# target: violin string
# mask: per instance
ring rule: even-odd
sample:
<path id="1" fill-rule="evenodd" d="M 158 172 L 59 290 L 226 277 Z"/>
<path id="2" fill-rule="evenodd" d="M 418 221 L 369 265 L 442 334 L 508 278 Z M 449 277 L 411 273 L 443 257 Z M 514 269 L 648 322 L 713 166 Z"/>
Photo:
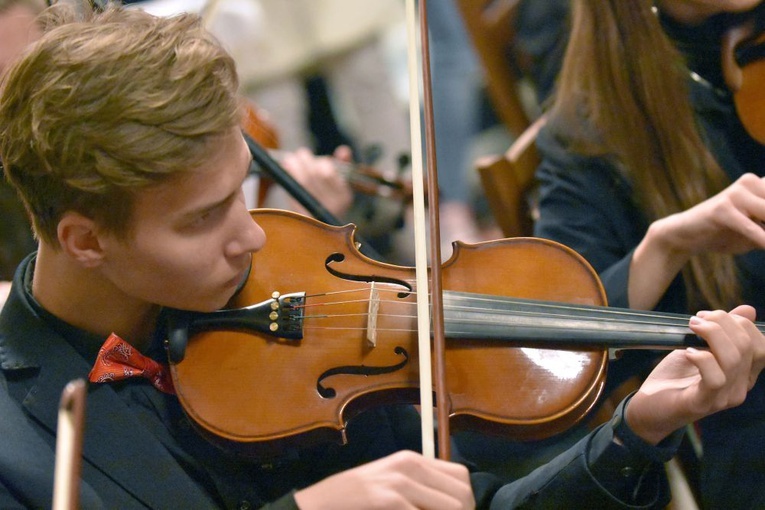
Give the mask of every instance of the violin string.
<path id="1" fill-rule="evenodd" d="M 534 329 L 551 331 L 572 330 L 571 326 L 541 322 L 534 325 Z M 327 319 L 341 317 L 363 317 L 369 315 L 366 313 L 360 313 L 358 314 L 318 315 L 305 316 L 304 319 Z M 304 325 L 302 329 L 354 330 L 366 330 L 366 327 L 354 327 L 322 326 Z M 481 324 L 484 322 L 477 319 L 462 319 L 458 321 L 451 321 L 447 319 L 447 328 L 462 325 Z M 398 331 L 416 332 L 416 329 L 389 328 L 377 326 L 377 331 L 389 332 Z M 408 316 L 389 314 L 378 314 L 378 319 L 380 317 L 406 319 L 413 320 L 415 316 Z M 621 333 L 640 333 L 645 331 L 639 328 L 635 329 L 624 328 L 618 331 Z M 652 331 L 652 334 L 661 335 L 672 335 L 677 333 L 666 329 L 666 331 Z M 587 330 L 587 323 L 583 320 L 581 324 L 577 324 L 577 329 L 582 330 Z M 642 323 L 625 323 L 628 325 L 645 325 Z M 601 331 L 596 328 L 592 328 L 593 333 Z M 512 324 L 508 324 L 508 328 L 512 327 Z"/>
<path id="2" fill-rule="evenodd" d="M 690 316 L 666 316 L 651 314 L 640 314 L 619 309 L 610 309 L 606 307 L 602 309 L 597 309 L 544 302 L 534 302 L 510 299 L 501 302 L 519 305 L 532 305 L 538 308 L 553 310 L 553 312 L 545 312 L 521 310 L 500 311 L 506 315 L 534 316 L 544 318 L 581 319 L 581 316 L 564 313 L 568 311 L 591 312 L 596 312 L 601 315 L 610 315 L 610 317 L 600 317 L 594 320 L 601 322 L 631 323 L 633 317 L 639 317 L 643 320 L 634 320 L 634 324 L 646 324 L 670 326 L 680 326 L 687 325 Z M 492 308 L 468 307 L 462 306 L 453 309 L 466 310 L 476 310 L 490 312 L 496 310 Z M 478 298 L 472 298 L 474 302 L 486 301 L 492 303 L 497 301 Z M 646 322 L 646 318 L 654 319 L 654 322 Z"/>
<path id="3" fill-rule="evenodd" d="M 304 325 L 302 329 L 305 331 L 310 330 L 314 330 L 351 331 L 356 331 L 365 332 L 368 328 L 361 326 L 322 326 Z M 414 328 L 404 328 L 382 327 L 377 327 L 375 331 L 386 333 L 415 333 L 418 331 Z M 560 326 L 552 326 L 541 324 L 534 328 L 540 331 L 570 331 L 571 328 Z M 623 329 L 619 333 L 641 333 L 641 330 L 637 330 Z M 653 332 L 654 335 L 667 335 L 671 337 L 672 333 L 668 331 Z M 592 329 L 593 335 L 598 334 L 600 330 Z M 461 321 L 460 324 L 467 324 L 472 321 Z M 586 331 L 586 328 L 578 328 L 579 331 Z M 459 337 L 459 333 L 454 333 L 454 337 Z M 531 334 L 529 338 L 535 338 Z M 543 341 L 543 339 L 535 339 L 539 341 Z"/>
<path id="4" fill-rule="evenodd" d="M 482 308 L 474 306 L 449 306 L 449 310 L 481 311 L 492 312 L 498 315 L 518 315 L 537 316 L 541 318 L 578 318 L 564 312 L 570 311 L 587 312 L 596 311 L 603 315 L 611 315 L 615 317 L 638 317 L 644 320 L 637 320 L 636 323 L 646 324 L 645 318 L 652 318 L 657 320 L 656 325 L 671 325 L 674 321 L 675 325 L 685 325 L 691 317 L 678 314 L 653 314 L 649 312 L 637 311 L 632 311 L 625 309 L 617 309 L 605 307 L 599 308 L 567 304 L 500 297 L 493 298 L 489 296 L 476 294 L 472 295 L 464 293 L 473 302 L 499 303 L 513 305 L 532 305 L 538 308 L 551 309 L 559 313 L 544 313 L 532 311 L 506 310 L 498 310 L 490 307 Z M 305 308 L 321 304 L 323 306 L 356 302 L 368 302 L 367 298 L 351 301 L 325 302 L 298 306 Z M 400 305 L 416 306 L 415 302 L 396 300 L 380 300 L 381 303 L 394 303 Z M 378 292 L 400 293 L 400 290 L 378 288 Z M 623 320 L 609 318 L 600 320 L 630 323 L 629 319 Z M 334 292 L 359 292 L 368 293 L 368 289 L 356 289 L 345 291 Z M 330 293 L 308 295 L 305 297 L 321 297 Z M 414 296 L 416 292 L 412 291 L 410 295 Z"/>
<path id="5" fill-rule="evenodd" d="M 649 325 L 687 328 L 690 317 L 679 314 L 660 314 L 643 311 L 634 311 L 619 308 L 597 307 L 502 297 L 493 297 L 488 295 L 450 292 L 452 294 L 466 296 L 471 306 L 444 305 L 445 310 L 450 311 L 487 312 L 499 317 L 532 317 L 542 319 L 567 319 L 582 322 L 614 323 L 645 326 Z M 497 303 L 512 305 L 533 306 L 539 309 L 553 311 L 519 310 L 500 310 L 490 307 L 478 307 L 471 304 L 482 302 L 492 304 Z M 361 303 L 368 302 L 367 298 L 357 300 L 311 303 L 298 307 L 328 306 L 352 303 Z M 367 288 L 359 288 L 322 294 L 313 294 L 306 297 L 318 297 L 343 293 L 369 293 Z M 379 303 L 390 303 L 407 306 L 415 306 L 416 302 L 399 300 L 381 299 Z M 415 315 L 406 315 L 378 313 L 378 317 L 413 319 Z M 450 320 L 450 324 L 472 324 L 484 322 L 480 320 L 462 319 L 458 321 Z M 583 313 L 597 312 L 600 317 L 585 317 L 570 314 L 571 311 Z M 402 291 L 400 287 L 396 289 L 377 288 L 378 292 L 400 294 Z M 303 319 L 320 318 L 332 318 L 332 314 L 304 315 Z M 765 325 L 758 323 L 758 328 L 765 333 Z M 416 291 L 405 291 L 414 297 Z M 343 315 L 368 315 L 368 313 Z"/>
<path id="6" fill-rule="evenodd" d="M 609 308 L 607 307 L 597 308 L 577 305 L 500 297 L 494 298 L 490 296 L 476 294 L 472 295 L 465 293 L 472 303 L 481 302 L 492 304 L 498 303 L 512 305 L 519 305 L 534 306 L 541 309 L 549 309 L 556 313 L 546 313 L 534 311 L 504 310 L 499 310 L 490 307 L 464 306 L 449 306 L 449 310 L 476 311 L 492 312 L 497 315 L 514 315 L 535 316 L 542 318 L 577 318 L 577 316 L 566 313 L 571 311 L 582 312 L 591 312 L 596 311 L 602 315 L 613 316 L 598 320 L 629 323 L 631 317 L 637 317 L 641 319 L 634 322 L 641 324 L 646 324 L 646 318 L 656 319 L 655 325 L 687 325 L 690 316 L 685 316 L 678 314 L 655 314 L 648 312 Z M 312 304 L 300 305 L 305 308 L 320 305 L 324 306 L 338 304 L 345 304 L 353 302 L 368 302 L 367 298 L 354 301 L 323 302 Z M 380 303 L 394 303 L 399 305 L 412 306 L 417 304 L 412 301 L 390 300 L 381 299 Z M 378 288 L 378 292 L 400 293 L 400 290 Z M 357 292 L 368 293 L 368 289 L 359 289 L 333 292 Z M 331 293 L 306 295 L 307 298 L 325 296 Z M 414 296 L 416 292 L 412 291 L 410 295 Z M 619 319 L 619 317 L 626 317 L 626 319 Z"/>
<path id="7" fill-rule="evenodd" d="M 307 309 L 317 307 L 330 306 L 341 305 L 345 305 L 355 303 L 368 303 L 368 299 L 364 298 L 363 299 L 351 300 L 338 301 L 310 303 L 302 305 L 295 306 L 295 308 L 300 309 Z M 392 302 L 391 300 L 387 302 Z"/>

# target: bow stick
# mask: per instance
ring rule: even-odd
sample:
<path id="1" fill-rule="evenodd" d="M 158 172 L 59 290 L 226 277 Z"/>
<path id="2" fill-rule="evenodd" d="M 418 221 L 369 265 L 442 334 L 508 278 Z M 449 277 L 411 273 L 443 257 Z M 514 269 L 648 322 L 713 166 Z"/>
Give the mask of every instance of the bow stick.
<path id="1" fill-rule="evenodd" d="M 436 408 L 438 415 L 438 436 L 439 458 L 446 459 L 450 458 L 449 410 L 445 376 L 445 346 L 442 296 L 438 188 L 431 83 L 426 0 L 419 0 L 420 44 L 422 55 L 422 76 L 427 162 L 427 180 L 429 204 L 430 276 L 430 286 L 428 283 L 427 248 L 425 240 L 425 225 L 420 116 L 415 13 L 414 0 L 406 0 L 407 19 L 409 79 L 410 93 L 410 126 L 412 153 L 414 228 L 415 237 L 415 273 L 417 285 L 418 337 L 420 372 L 420 398 L 422 421 L 423 455 L 434 457 L 432 379 L 431 366 L 435 375 Z M 432 322 L 433 342 L 433 352 L 431 357 L 430 322 Z"/>
<path id="2" fill-rule="evenodd" d="M 68 383 L 63 390 L 59 405 L 54 473 L 54 485 L 52 510 L 74 510 L 79 508 L 79 486 L 81 465 L 86 389 L 84 380 L 78 379 Z"/>

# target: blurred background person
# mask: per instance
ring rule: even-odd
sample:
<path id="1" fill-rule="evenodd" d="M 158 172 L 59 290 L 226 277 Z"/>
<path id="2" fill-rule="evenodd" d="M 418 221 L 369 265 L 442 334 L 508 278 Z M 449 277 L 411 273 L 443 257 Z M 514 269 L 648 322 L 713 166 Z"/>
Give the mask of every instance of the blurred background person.
<path id="1" fill-rule="evenodd" d="M 765 215 L 765 145 L 744 122 L 725 76 L 723 57 L 737 58 L 744 52 L 763 48 L 755 42 L 765 31 L 765 4 L 760 0 L 709 2 L 702 0 L 625 1 L 621 0 L 575 0 L 569 42 L 547 124 L 536 141 L 543 159 L 537 173 L 540 184 L 539 218 L 534 234 L 561 242 L 583 255 L 599 274 L 611 306 L 680 313 L 695 309 L 724 308 L 730 302 L 745 302 L 757 308 L 759 318 L 765 313 L 765 236 L 762 226 Z M 765 379 L 759 378 L 745 407 L 699 421 L 701 448 L 699 489 L 706 508 L 764 508 L 765 499 L 753 499 L 746 487 L 765 484 Z M 630 351 L 610 365 L 607 388 L 634 374 L 645 375 L 655 362 L 656 353 Z M 753 36 L 733 55 L 723 51 L 723 39 L 729 31 L 750 22 Z"/>
<path id="2" fill-rule="evenodd" d="M 36 245 L 32 233 L 32 229 L 22 204 L 6 180 L 3 177 L 0 181 L 0 260 L 0 306 L 3 303 L 10 287 L 9 283 L 18 264 L 27 254 L 34 250 Z M 9 63 L 31 42 L 39 38 L 42 32 L 40 28 L 35 22 L 35 18 L 45 7 L 44 0 L 0 0 L 0 77 Z"/>
<path id="3" fill-rule="evenodd" d="M 387 32 L 403 21 L 403 3 L 397 0 L 373 0 L 362 2 L 350 0 L 196 0 L 149 0 L 128 2 L 154 14 L 164 16 L 183 11 L 201 13 L 207 27 L 221 40 L 237 61 L 243 95 L 264 112 L 278 135 L 279 148 L 291 152 L 309 150 L 315 154 L 332 156 L 339 147 L 348 146 L 354 159 L 393 181 L 408 176 L 409 134 L 405 105 L 396 97 L 394 79 L 385 49 Z M 349 204 L 339 218 L 357 224 L 361 234 L 386 261 L 401 262 L 408 258 L 409 242 L 396 246 L 393 234 L 403 226 L 406 204 L 399 200 L 382 198 L 363 193 L 353 193 Z M 261 205 L 303 211 L 279 186 L 272 186 Z M 337 202 L 334 192 L 341 194 L 341 202 L 346 202 L 347 184 L 335 183 L 317 187 L 323 201 Z M 300 169 L 291 167 L 298 159 L 280 161 L 292 173 Z M 309 184 L 309 179 L 294 175 L 301 184 Z"/>

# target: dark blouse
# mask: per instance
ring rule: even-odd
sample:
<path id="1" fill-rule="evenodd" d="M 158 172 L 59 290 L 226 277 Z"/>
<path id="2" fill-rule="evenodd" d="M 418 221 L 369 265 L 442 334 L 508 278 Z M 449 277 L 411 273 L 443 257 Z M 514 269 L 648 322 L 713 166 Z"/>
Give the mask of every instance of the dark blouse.
<path id="1" fill-rule="evenodd" d="M 600 276 L 612 306 L 627 307 L 627 291 L 629 268 L 633 251 L 645 235 L 649 222 L 634 201 L 630 184 L 610 158 L 582 156 L 569 151 L 565 134 L 577 126 L 558 126 L 542 129 L 537 142 L 543 161 L 537 172 L 540 189 L 540 218 L 535 227 L 535 235 L 561 242 L 583 255 L 593 266 Z M 748 171 L 765 177 L 765 147 L 750 137 L 738 119 L 731 94 L 725 89 L 720 68 L 720 36 L 737 17 L 723 14 L 693 28 L 684 27 L 666 18 L 661 18 L 666 30 L 686 56 L 690 69 L 690 94 L 702 134 L 711 152 L 732 182 Z M 705 503 L 711 508 L 765 508 L 765 495 L 752 495 L 745 486 L 765 486 L 765 377 L 761 376 L 744 405 L 706 418 L 699 423 L 705 451 L 701 484 Z M 754 305 L 760 318 L 765 316 L 765 253 L 759 250 L 737 257 L 746 304 Z M 630 352 L 610 366 L 609 387 L 635 373 L 644 374 L 652 362 L 653 353 Z M 657 310 L 683 313 L 696 312 L 687 309 L 683 284 L 679 276 L 671 285 L 658 305 Z M 765 3 L 758 11 L 758 20 L 765 18 Z"/>

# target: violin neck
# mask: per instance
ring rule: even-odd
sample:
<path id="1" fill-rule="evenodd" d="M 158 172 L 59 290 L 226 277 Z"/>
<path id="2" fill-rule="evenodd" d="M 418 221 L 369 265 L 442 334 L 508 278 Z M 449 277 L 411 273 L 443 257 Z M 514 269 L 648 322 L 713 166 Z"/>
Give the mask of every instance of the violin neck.
<path id="1" fill-rule="evenodd" d="M 620 349 L 673 349 L 689 347 L 706 348 L 706 343 L 694 334 L 688 326 L 690 316 L 685 315 L 596 306 L 529 300 L 450 291 L 444 293 L 444 325 L 447 338 L 523 341 L 534 340 L 536 346 L 583 348 L 598 347 Z M 757 324 L 762 332 L 764 325 Z"/>

